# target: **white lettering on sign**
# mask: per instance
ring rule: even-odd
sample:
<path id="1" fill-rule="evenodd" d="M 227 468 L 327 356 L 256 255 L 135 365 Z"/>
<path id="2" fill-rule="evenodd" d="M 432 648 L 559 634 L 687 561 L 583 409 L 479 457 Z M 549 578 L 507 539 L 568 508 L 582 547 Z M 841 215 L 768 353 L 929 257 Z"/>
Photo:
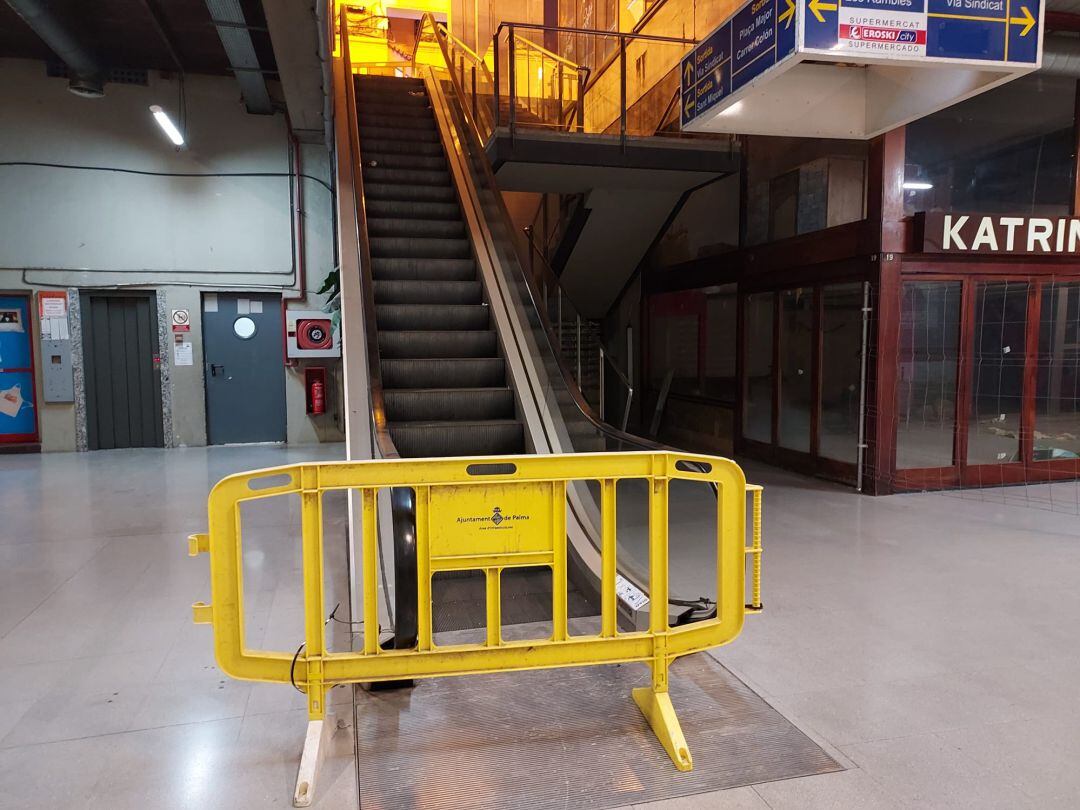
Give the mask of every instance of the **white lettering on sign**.
<path id="1" fill-rule="evenodd" d="M 1015 234 L 1016 228 L 1023 224 L 1024 220 L 1020 217 L 1001 217 L 1000 224 L 1006 228 L 1005 250 L 1010 251 L 1014 250 L 1015 242 Z"/>
<path id="2" fill-rule="evenodd" d="M 975 238 L 972 243 L 972 250 L 977 250 L 985 246 L 988 250 L 995 251 L 999 250 L 996 235 L 993 228 L 993 223 L 989 217 L 984 217 L 981 221 L 977 232 Z"/>
<path id="3" fill-rule="evenodd" d="M 967 247 L 960 237 L 960 230 L 969 218 L 966 214 L 957 218 L 954 223 L 952 215 L 945 215 L 944 235 L 942 246 L 945 250 L 953 248 L 966 251 Z"/>
<path id="4" fill-rule="evenodd" d="M 918 215 L 924 218 L 923 248 L 929 252 L 950 251 L 1023 253 L 1030 254 L 1080 254 L 1080 218 L 1061 218 L 931 213 Z"/>

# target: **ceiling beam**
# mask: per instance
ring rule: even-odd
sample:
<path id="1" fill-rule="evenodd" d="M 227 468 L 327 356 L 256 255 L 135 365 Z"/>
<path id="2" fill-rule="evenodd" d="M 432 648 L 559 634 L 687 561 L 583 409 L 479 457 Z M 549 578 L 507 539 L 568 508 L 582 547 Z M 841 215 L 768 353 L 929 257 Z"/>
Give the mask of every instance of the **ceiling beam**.
<path id="1" fill-rule="evenodd" d="M 142 5 L 151 21 L 160 39 L 168 52 L 171 59 L 179 73 L 185 73 L 185 68 L 168 25 L 163 16 L 156 0 L 141 0 Z"/>
<path id="2" fill-rule="evenodd" d="M 324 85 L 323 63 L 320 57 L 320 30 L 313 3 L 309 0 L 263 0 L 263 9 L 266 17 L 282 89 L 293 131 L 302 142 L 325 142 L 325 102 L 327 95 Z"/>
<path id="3" fill-rule="evenodd" d="M 272 103 L 239 0 L 205 0 L 207 7 L 225 51 L 231 68 L 240 87 L 244 103 L 248 112 L 258 114 L 270 114 L 274 112 Z"/>

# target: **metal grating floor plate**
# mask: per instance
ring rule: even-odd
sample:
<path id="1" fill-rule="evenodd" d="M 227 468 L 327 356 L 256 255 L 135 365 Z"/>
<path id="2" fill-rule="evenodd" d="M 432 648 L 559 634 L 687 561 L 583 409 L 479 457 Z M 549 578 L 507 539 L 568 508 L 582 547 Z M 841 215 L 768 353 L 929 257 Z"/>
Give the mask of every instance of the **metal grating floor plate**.
<path id="1" fill-rule="evenodd" d="M 702 653 L 678 660 L 671 669 L 670 692 L 695 761 L 692 773 L 677 772 L 630 697 L 630 689 L 649 683 L 649 671 L 641 663 L 424 680 L 413 689 L 393 692 L 358 692 L 356 725 L 362 810 L 410 810 L 414 808 L 453 808 L 457 810 L 547 810 L 555 808 L 609 808 L 777 780 L 843 770 L 829 755 L 711 657 Z"/>

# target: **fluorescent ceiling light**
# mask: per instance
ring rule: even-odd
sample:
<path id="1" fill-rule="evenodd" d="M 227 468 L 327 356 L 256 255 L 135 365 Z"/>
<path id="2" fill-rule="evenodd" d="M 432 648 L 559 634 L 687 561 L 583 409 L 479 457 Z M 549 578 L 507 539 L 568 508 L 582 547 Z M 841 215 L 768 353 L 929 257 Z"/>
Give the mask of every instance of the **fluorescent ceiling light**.
<path id="1" fill-rule="evenodd" d="M 922 181 L 905 181 L 903 184 L 903 188 L 907 190 L 929 190 L 933 188 L 933 183 Z"/>
<path id="2" fill-rule="evenodd" d="M 151 105 L 149 108 L 155 120 L 176 147 L 184 145 L 184 137 L 180 132 L 164 110 L 158 105 Z"/>
<path id="3" fill-rule="evenodd" d="M 738 115 L 743 106 L 743 101 L 739 100 L 727 108 L 719 112 L 718 115 Z"/>

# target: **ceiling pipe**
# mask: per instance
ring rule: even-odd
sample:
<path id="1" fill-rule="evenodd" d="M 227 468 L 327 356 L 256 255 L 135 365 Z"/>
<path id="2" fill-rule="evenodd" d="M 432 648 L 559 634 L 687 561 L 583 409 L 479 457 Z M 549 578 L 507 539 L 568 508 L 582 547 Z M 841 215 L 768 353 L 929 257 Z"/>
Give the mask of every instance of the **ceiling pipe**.
<path id="1" fill-rule="evenodd" d="M 83 97 L 96 98 L 104 95 L 104 70 L 92 54 L 82 46 L 66 25 L 57 17 L 47 2 L 40 0 L 7 0 L 8 4 L 36 34 L 68 67 L 70 75 L 68 88 L 70 92 Z"/>
<path id="2" fill-rule="evenodd" d="M 1044 38 L 1042 66 L 1039 72 L 1042 75 L 1068 77 L 1080 79 L 1080 38 L 1061 35 L 1048 35 Z"/>

